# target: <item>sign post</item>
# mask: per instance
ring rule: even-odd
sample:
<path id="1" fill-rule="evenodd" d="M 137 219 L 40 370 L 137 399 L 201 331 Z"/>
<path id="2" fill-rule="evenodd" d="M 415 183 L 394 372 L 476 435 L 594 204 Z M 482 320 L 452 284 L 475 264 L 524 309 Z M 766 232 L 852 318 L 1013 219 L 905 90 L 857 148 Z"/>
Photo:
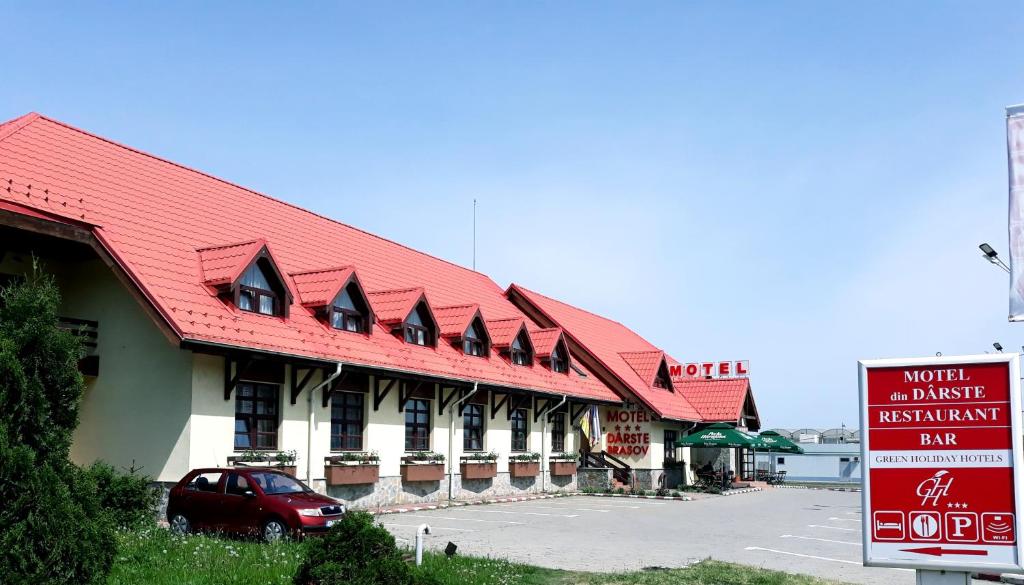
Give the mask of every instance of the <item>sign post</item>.
<path id="1" fill-rule="evenodd" d="M 918 569 L 918 583 L 932 585 L 970 583 L 970 572 L 1021 572 L 1024 558 L 1021 540 L 1021 503 L 1015 487 L 1023 486 L 1022 444 L 1019 354 L 997 354 L 971 356 L 859 361 L 862 429 L 862 458 L 865 468 L 863 493 L 864 565 Z"/>

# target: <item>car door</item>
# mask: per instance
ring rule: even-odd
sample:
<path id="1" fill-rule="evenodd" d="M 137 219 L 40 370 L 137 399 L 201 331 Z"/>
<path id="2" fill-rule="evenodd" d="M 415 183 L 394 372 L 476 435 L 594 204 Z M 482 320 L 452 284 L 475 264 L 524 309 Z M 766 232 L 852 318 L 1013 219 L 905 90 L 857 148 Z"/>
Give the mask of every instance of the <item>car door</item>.
<path id="1" fill-rule="evenodd" d="M 224 474 L 219 471 L 206 471 L 196 474 L 186 485 L 182 497 L 181 511 L 189 520 L 194 528 L 198 530 L 217 530 L 219 526 L 219 519 L 217 515 L 217 510 L 220 504 L 222 483 Z"/>
<path id="2" fill-rule="evenodd" d="M 228 472 L 226 477 L 218 511 L 220 529 L 226 532 L 238 534 L 256 534 L 260 528 L 258 514 L 258 498 L 250 480 L 246 474 L 237 472 Z"/>

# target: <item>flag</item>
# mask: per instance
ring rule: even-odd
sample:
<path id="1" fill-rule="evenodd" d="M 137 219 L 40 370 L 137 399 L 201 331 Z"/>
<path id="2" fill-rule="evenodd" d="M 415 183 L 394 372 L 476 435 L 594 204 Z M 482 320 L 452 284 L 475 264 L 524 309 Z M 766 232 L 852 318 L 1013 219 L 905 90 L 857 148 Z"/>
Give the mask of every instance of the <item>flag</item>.
<path id="1" fill-rule="evenodd" d="M 584 437 L 586 437 L 591 448 L 596 447 L 600 442 L 601 432 L 599 415 L 597 406 L 591 406 L 587 413 L 580 419 L 580 429 Z"/>
<path id="2" fill-rule="evenodd" d="M 1009 317 L 1011 321 L 1024 321 L 1024 105 L 1007 107 L 1007 138 L 1009 173 L 1009 214 L 1008 221 L 1010 266 Z"/>

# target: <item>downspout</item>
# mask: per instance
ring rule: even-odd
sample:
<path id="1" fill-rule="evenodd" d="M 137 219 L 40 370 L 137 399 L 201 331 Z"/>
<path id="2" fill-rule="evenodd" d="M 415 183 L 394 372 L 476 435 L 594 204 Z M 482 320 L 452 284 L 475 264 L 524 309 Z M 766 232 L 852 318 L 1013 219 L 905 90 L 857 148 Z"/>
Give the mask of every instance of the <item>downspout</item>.
<path id="1" fill-rule="evenodd" d="M 478 391 L 478 382 L 474 381 L 472 391 L 464 397 L 453 403 L 449 408 L 450 429 L 449 438 L 448 466 L 449 470 L 449 490 L 448 499 L 452 501 L 453 497 L 454 462 L 452 460 L 454 453 L 455 431 L 455 418 L 454 414 L 456 410 Z"/>
<path id="2" fill-rule="evenodd" d="M 307 443 L 306 460 L 307 458 L 307 482 L 312 485 L 313 473 L 312 451 L 315 419 L 315 414 L 313 404 L 313 397 L 317 389 L 325 387 L 337 378 L 342 372 L 343 364 L 338 361 L 335 372 L 320 383 L 309 390 L 307 397 L 308 412 Z"/>
<path id="3" fill-rule="evenodd" d="M 564 395 L 562 401 L 552 409 L 550 409 L 544 413 L 542 424 L 541 460 L 543 466 L 541 470 L 542 484 L 542 492 L 546 492 L 547 475 L 544 474 L 550 472 L 550 465 L 545 454 L 547 442 L 547 422 L 549 413 L 556 411 L 564 405 L 568 398 L 568 395 Z"/>

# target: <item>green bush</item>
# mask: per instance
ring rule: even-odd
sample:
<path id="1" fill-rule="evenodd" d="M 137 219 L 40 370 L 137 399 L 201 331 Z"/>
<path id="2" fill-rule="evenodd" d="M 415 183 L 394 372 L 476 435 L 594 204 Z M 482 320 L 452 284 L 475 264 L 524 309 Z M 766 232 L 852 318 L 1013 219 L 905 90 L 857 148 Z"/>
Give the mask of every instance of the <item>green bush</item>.
<path id="1" fill-rule="evenodd" d="M 84 470 L 96 486 L 100 504 L 117 527 L 137 527 L 155 521 L 156 509 L 159 499 L 159 491 L 152 486 L 150 478 L 140 474 L 133 468 L 124 473 L 120 472 L 106 462 L 98 461 Z"/>
<path id="2" fill-rule="evenodd" d="M 53 279 L 36 274 L 0 291 L 0 503 L 0 574 L 5 582 L 14 585 L 45 583 L 50 585 L 103 583 L 109 571 L 116 547 L 112 522 L 102 510 L 94 479 L 68 461 L 72 430 L 77 425 L 78 405 L 85 386 L 76 366 L 82 350 L 78 338 L 58 326 L 59 293 Z"/>
<path id="3" fill-rule="evenodd" d="M 296 585 L 432 585 L 436 583 L 435 579 L 419 573 L 403 560 L 394 538 L 386 529 L 373 523 L 373 517 L 365 512 L 349 512 L 322 538 L 309 541 L 306 550 L 306 557 L 299 567 L 293 580 Z"/>

